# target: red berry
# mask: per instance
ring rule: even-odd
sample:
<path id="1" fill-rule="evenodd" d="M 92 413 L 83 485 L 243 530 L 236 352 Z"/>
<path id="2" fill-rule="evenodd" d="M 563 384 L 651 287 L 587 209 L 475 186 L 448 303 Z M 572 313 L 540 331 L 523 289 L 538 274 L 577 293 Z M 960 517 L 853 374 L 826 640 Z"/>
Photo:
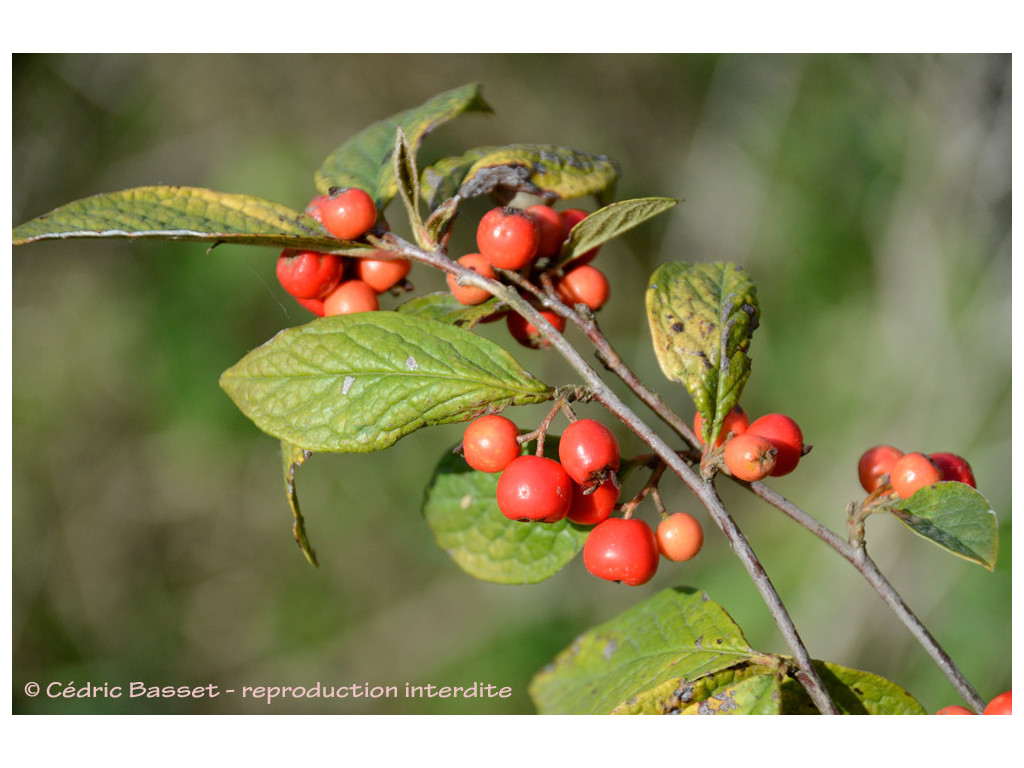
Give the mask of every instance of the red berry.
<path id="1" fill-rule="evenodd" d="M 334 236 L 344 240 L 353 240 L 362 236 L 377 222 L 377 210 L 373 198 L 364 190 L 353 187 L 332 192 L 325 200 L 322 196 L 314 199 L 320 214 L 319 219 L 327 230 Z"/>
<path id="2" fill-rule="evenodd" d="M 559 459 L 565 470 L 574 481 L 585 488 L 605 480 L 607 472 L 614 472 L 619 468 L 620 458 L 619 446 L 612 432 L 601 423 L 592 419 L 581 419 L 569 425 L 560 438 L 558 447 Z"/>
<path id="3" fill-rule="evenodd" d="M 890 484 L 899 497 L 905 499 L 913 495 L 917 490 L 942 480 L 942 472 L 930 458 L 922 453 L 912 452 L 900 457 L 893 465 L 890 474 Z"/>
<path id="4" fill-rule="evenodd" d="M 679 562 L 686 561 L 693 558 L 701 550 L 704 539 L 702 527 L 696 518 L 684 512 L 677 512 L 661 520 L 656 531 L 656 536 L 661 554 L 669 560 Z"/>
<path id="5" fill-rule="evenodd" d="M 968 708 L 958 705 L 949 705 L 942 708 L 935 713 L 937 715 L 974 715 L 975 713 Z"/>
<path id="6" fill-rule="evenodd" d="M 614 478 L 609 478 L 590 493 L 584 493 L 583 487 L 574 483 L 573 501 L 568 514 L 569 521 L 582 525 L 595 525 L 609 518 L 614 510 L 620 494 L 620 490 Z"/>
<path id="7" fill-rule="evenodd" d="M 507 325 L 510 333 L 521 345 L 535 349 L 547 349 L 552 343 L 534 325 L 516 312 L 509 312 L 507 316 Z M 541 315 L 545 317 L 560 334 L 564 331 L 566 326 L 566 319 L 548 310 L 539 310 Z"/>
<path id="8" fill-rule="evenodd" d="M 569 511 L 573 495 L 572 480 L 557 461 L 533 455 L 525 455 L 515 458 L 503 471 L 497 485 L 496 496 L 499 508 L 505 517 L 514 520 L 553 523 L 563 519 Z"/>
<path id="9" fill-rule="evenodd" d="M 770 472 L 771 476 L 776 477 L 788 474 L 795 469 L 803 453 L 804 448 L 802 432 L 796 422 L 788 416 L 781 414 L 768 414 L 757 419 L 749 424 L 747 432 L 767 438 L 776 448 L 775 468 Z"/>
<path id="10" fill-rule="evenodd" d="M 884 478 L 890 474 L 893 466 L 897 460 L 903 456 L 903 451 L 889 445 L 879 445 L 867 450 L 861 457 L 858 464 L 858 473 L 860 482 L 865 491 L 872 493 L 882 485 Z"/>
<path id="11" fill-rule="evenodd" d="M 276 274 L 283 288 L 293 297 L 301 299 L 319 299 L 328 294 L 340 282 L 343 271 L 343 261 L 338 255 L 306 250 L 285 249 L 281 252 L 276 265 Z"/>
<path id="12" fill-rule="evenodd" d="M 566 232 L 561 215 L 548 205 L 534 205 L 526 208 L 526 212 L 531 215 L 537 226 L 539 239 L 537 253 L 537 257 L 552 257 L 558 254 L 565 238 Z"/>
<path id="13" fill-rule="evenodd" d="M 569 306 L 582 303 L 595 311 L 605 304 L 610 294 L 610 285 L 606 276 L 598 269 L 588 264 L 584 264 L 569 270 L 557 284 L 556 288 L 559 295 Z"/>
<path id="14" fill-rule="evenodd" d="M 323 223 L 320 209 L 321 205 L 329 200 L 329 196 L 321 194 L 314 197 L 305 208 L 305 212 L 322 224 Z"/>
<path id="15" fill-rule="evenodd" d="M 953 453 L 932 453 L 929 458 L 939 467 L 942 474 L 942 479 L 946 481 L 953 481 L 965 483 L 975 488 L 977 487 L 975 477 L 969 463 L 963 458 Z"/>
<path id="16" fill-rule="evenodd" d="M 365 258 L 357 258 L 356 263 L 356 277 L 368 285 L 378 294 L 386 292 L 408 275 L 411 269 L 411 261 L 404 258 L 383 258 L 379 259 Z"/>
<path id="17" fill-rule="evenodd" d="M 568 209 L 561 212 L 566 239 L 571 234 L 571 230 L 581 221 L 587 217 L 589 213 L 581 209 Z M 568 264 L 574 266 L 590 263 L 599 251 L 599 246 L 573 258 Z"/>
<path id="18" fill-rule="evenodd" d="M 636 586 L 646 583 L 655 575 L 659 562 L 659 550 L 655 534 L 645 521 L 635 518 L 625 519 L 612 517 L 600 523 L 592 529 L 584 545 L 583 554 L 584 565 L 590 573 L 604 579 Z"/>
<path id="19" fill-rule="evenodd" d="M 520 432 L 514 422 L 503 416 L 492 414 L 477 418 L 469 424 L 464 433 L 462 448 L 464 457 L 469 466 L 480 471 L 490 473 L 501 472 L 516 458 L 520 455 L 520 446 L 517 440 Z"/>
<path id="20" fill-rule="evenodd" d="M 725 444 L 724 455 L 725 464 L 732 476 L 743 481 L 756 482 L 772 474 L 777 462 L 778 450 L 769 439 L 749 432 L 733 437 Z"/>
<path id="21" fill-rule="evenodd" d="M 482 303 L 492 295 L 480 287 L 458 285 L 455 275 L 449 274 L 447 280 L 450 289 L 456 300 L 465 305 L 474 305 Z M 489 262 L 480 253 L 471 253 L 463 256 L 457 260 L 459 264 L 470 269 L 487 278 L 494 279 L 495 274 Z"/>
<path id="22" fill-rule="evenodd" d="M 747 431 L 749 424 L 749 417 L 740 405 L 736 405 L 729 411 L 724 420 L 715 444 L 719 448 L 726 440 L 730 432 L 734 435 L 740 435 Z M 699 410 L 694 416 L 694 432 L 700 442 L 704 444 L 703 431 L 703 420 Z"/>
<path id="23" fill-rule="evenodd" d="M 340 315 L 379 310 L 379 304 L 376 292 L 362 281 L 358 280 L 349 280 L 342 283 L 324 299 L 324 316 Z"/>
<path id="24" fill-rule="evenodd" d="M 324 300 L 320 299 L 296 299 L 297 302 L 306 309 L 319 317 L 325 317 Z"/>
<path id="25" fill-rule="evenodd" d="M 588 212 L 581 209 L 567 209 L 560 212 L 566 234 L 568 234 L 573 228 L 577 224 L 588 216 Z"/>
<path id="26" fill-rule="evenodd" d="M 1008 715 L 1012 714 L 1012 691 L 1006 691 L 993 698 L 986 706 L 983 711 L 983 715 Z"/>
<path id="27" fill-rule="evenodd" d="M 532 216 L 521 209 L 510 207 L 499 207 L 489 211 L 482 217 L 477 229 L 477 240 L 478 250 L 492 266 L 503 269 L 518 270 L 530 264 L 536 256 L 540 239 L 537 226 Z"/>

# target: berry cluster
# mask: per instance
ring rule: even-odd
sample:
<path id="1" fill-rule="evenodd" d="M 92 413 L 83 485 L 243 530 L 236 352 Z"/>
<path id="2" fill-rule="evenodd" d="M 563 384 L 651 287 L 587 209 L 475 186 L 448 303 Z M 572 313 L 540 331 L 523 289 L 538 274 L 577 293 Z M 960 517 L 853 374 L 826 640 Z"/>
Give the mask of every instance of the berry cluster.
<path id="1" fill-rule="evenodd" d="M 794 471 L 801 458 L 811 447 L 804 444 L 802 431 L 797 423 L 787 415 L 775 413 L 762 416 L 752 422 L 742 407 L 737 405 L 727 414 L 715 444 L 715 451 L 720 451 L 725 467 L 733 477 L 748 482 L 755 482 L 769 476 L 777 477 L 786 475 Z M 694 420 L 694 432 L 702 442 L 703 419 L 698 411 Z"/>
<path id="2" fill-rule="evenodd" d="M 588 216 L 587 212 L 580 209 L 556 210 L 548 205 L 538 204 L 523 208 L 504 206 L 491 209 L 480 219 L 476 234 L 477 251 L 466 254 L 457 259 L 459 264 L 492 280 L 499 276 L 495 269 L 521 272 L 532 285 L 551 286 L 557 297 L 570 306 L 581 304 L 595 311 L 605 304 L 610 294 L 609 281 L 603 273 L 589 263 L 599 251 L 596 247 L 559 267 L 557 258 L 573 227 Z M 544 348 L 550 344 L 532 324 L 514 312 L 506 314 L 509 333 L 522 345 L 532 348 Z M 455 276 L 449 274 L 448 285 L 455 299 L 468 307 L 487 301 L 491 294 L 481 288 L 459 284 Z M 552 311 L 538 308 L 539 312 L 561 333 L 565 328 L 566 320 Z"/>
<path id="3" fill-rule="evenodd" d="M 325 316 L 377 310 L 379 306 L 378 296 L 389 291 L 406 278 L 412 266 L 408 259 L 390 257 L 387 251 L 378 251 L 379 258 L 349 258 L 329 253 L 305 250 L 284 249 L 278 258 L 277 275 L 282 287 L 304 307 L 317 316 Z M 377 222 L 377 208 L 369 194 L 358 188 L 333 190 L 331 195 L 318 195 L 307 206 L 306 212 L 322 223 L 331 234 L 343 240 L 355 240 L 364 236 Z"/>
<path id="4" fill-rule="evenodd" d="M 596 420 L 582 419 L 572 422 L 559 439 L 558 460 L 521 452 L 522 437 L 516 424 L 504 416 L 493 414 L 476 418 L 465 430 L 462 446 L 463 456 L 471 468 L 488 473 L 501 473 L 495 494 L 498 506 L 504 517 L 521 522 L 554 523 L 566 518 L 578 526 L 592 526 L 583 549 L 584 565 L 594 576 L 635 586 L 644 584 L 654 576 L 661 556 L 674 561 L 684 561 L 696 556 L 703 543 L 703 532 L 699 522 L 692 516 L 682 512 L 663 516 L 656 533 L 644 520 L 628 516 L 613 518 L 620 492 L 617 474 L 620 464 L 620 450 L 616 439 L 609 429 Z"/>
<path id="5" fill-rule="evenodd" d="M 867 493 L 880 495 L 892 492 L 902 499 L 908 498 L 921 488 L 942 481 L 962 482 L 976 488 L 976 482 L 972 469 L 965 459 L 955 454 L 945 452 L 926 454 L 919 452 L 904 453 L 891 445 L 878 445 L 867 450 L 861 457 L 858 464 L 858 474 L 861 485 Z"/>
<path id="6" fill-rule="evenodd" d="M 984 715 L 1012 715 L 1012 691 L 1006 691 L 993 698 L 985 707 L 982 713 Z M 969 709 L 960 705 L 949 705 L 938 710 L 935 715 L 971 715 L 976 714 Z"/>

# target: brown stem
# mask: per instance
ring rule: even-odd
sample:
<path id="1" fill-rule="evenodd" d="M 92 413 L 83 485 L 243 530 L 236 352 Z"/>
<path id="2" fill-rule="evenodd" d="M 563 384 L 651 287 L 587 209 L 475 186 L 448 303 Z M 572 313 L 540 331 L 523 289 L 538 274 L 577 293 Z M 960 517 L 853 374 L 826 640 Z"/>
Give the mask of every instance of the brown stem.
<path id="1" fill-rule="evenodd" d="M 802 509 L 762 483 L 753 483 L 748 486 L 752 492 L 800 524 L 846 559 L 860 573 L 924 649 L 964 700 L 979 713 L 986 704 L 942 647 L 912 611 L 867 553 L 862 539 L 858 542 L 848 542 Z"/>
<path id="2" fill-rule="evenodd" d="M 708 481 L 702 481 L 669 445 L 637 416 L 604 382 L 571 344 L 525 299 L 515 290 L 495 280 L 489 279 L 461 266 L 443 254 L 420 251 L 390 234 L 391 241 L 408 257 L 442 269 L 457 276 L 464 283 L 484 288 L 531 322 L 578 373 L 600 402 L 655 452 L 678 477 L 684 481 L 704 504 L 753 580 L 791 651 L 799 671 L 797 677 L 818 709 L 825 714 L 838 714 L 838 709 L 826 690 L 792 621 L 778 594 L 743 534 L 725 508 L 712 484 Z M 680 424 L 677 430 L 682 434 L 692 434 L 686 425 Z"/>

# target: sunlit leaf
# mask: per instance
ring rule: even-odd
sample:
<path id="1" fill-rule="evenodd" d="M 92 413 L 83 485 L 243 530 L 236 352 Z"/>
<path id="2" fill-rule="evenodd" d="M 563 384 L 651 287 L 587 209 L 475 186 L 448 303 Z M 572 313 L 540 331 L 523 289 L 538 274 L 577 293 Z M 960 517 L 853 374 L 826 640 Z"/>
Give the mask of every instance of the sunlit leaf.
<path id="1" fill-rule="evenodd" d="M 135 238 L 184 240 L 310 249 L 343 253 L 365 251 L 371 246 L 339 240 L 327 233 L 316 219 L 283 205 L 249 195 L 228 194 L 202 188 L 171 186 L 151 186 L 100 194 L 72 202 L 23 224 L 13 230 L 13 243 L 17 245 L 45 239 L 90 238 Z"/>
<path id="2" fill-rule="evenodd" d="M 916 533 L 958 556 L 982 565 L 990 570 L 995 568 L 998 552 L 998 526 L 996 514 L 985 497 L 969 485 L 958 482 L 940 482 L 920 489 L 909 498 L 895 503 L 900 507 L 891 509 L 894 515 Z"/>
<path id="3" fill-rule="evenodd" d="M 295 480 L 296 471 L 307 461 L 311 453 L 282 441 L 281 447 L 286 496 L 293 515 L 293 534 L 297 544 L 308 562 L 315 567 L 318 566 L 316 555 L 309 541 L 305 528 L 304 520 L 300 510 Z"/>
<path id="4" fill-rule="evenodd" d="M 391 158 L 395 145 L 397 129 L 401 126 L 413 154 L 417 151 L 422 141 L 430 131 L 461 114 L 470 111 L 491 112 L 490 108 L 483 99 L 479 84 L 470 84 L 443 93 L 412 109 L 404 111 L 369 126 L 354 136 L 329 155 L 315 175 L 315 187 L 322 193 L 326 193 L 333 187 L 359 187 L 371 194 L 380 209 L 394 197 L 398 189 Z"/>
<path id="5" fill-rule="evenodd" d="M 668 262 L 659 266 L 650 279 L 647 294 L 647 310 L 655 353 L 664 374 L 670 379 L 684 383 L 704 421 L 704 444 L 713 445 L 727 414 L 738 401 L 750 373 L 751 361 L 747 354 L 752 334 L 757 327 L 760 313 L 753 281 L 745 271 L 731 263 L 702 263 Z"/>
<path id="6" fill-rule="evenodd" d="M 564 263 L 593 249 L 675 206 L 679 201 L 673 198 L 653 197 L 627 200 L 612 203 L 595 211 L 574 226 L 561 250 L 559 262 Z"/>
<path id="7" fill-rule="evenodd" d="M 551 145 L 517 144 L 505 146 L 491 146 L 475 148 L 459 156 L 446 158 L 423 170 L 421 177 L 422 194 L 431 210 L 457 194 L 465 198 L 501 191 L 509 198 L 519 190 L 552 198 L 572 198 L 595 194 L 603 202 L 610 202 L 620 170 L 608 156 L 585 153 L 566 147 Z"/>
<path id="8" fill-rule="evenodd" d="M 631 698 L 671 680 L 694 680 L 748 661 L 755 655 L 738 627 L 723 609 L 703 592 L 686 587 L 661 591 L 613 619 L 584 633 L 547 668 L 536 675 L 530 686 L 530 694 L 541 714 L 608 714 Z"/>
<path id="9" fill-rule="evenodd" d="M 484 581 L 506 584 L 536 583 L 551 577 L 575 557 L 582 547 L 589 529 L 573 525 L 566 519 L 553 524 L 513 521 L 503 515 L 497 505 L 496 491 L 500 473 L 485 473 L 470 468 L 463 458 L 449 451 L 438 464 L 425 496 L 423 514 L 439 546 L 468 574 Z M 545 452 L 557 457 L 557 441 L 550 437 L 545 445 Z"/>
<path id="10" fill-rule="evenodd" d="M 250 353 L 221 376 L 221 385 L 240 409 L 264 432 L 305 450 L 317 452 L 365 452 L 383 449 L 420 427 L 466 420 L 485 410 L 499 410 L 509 405 L 535 403 L 550 399 L 552 390 L 528 373 L 499 345 L 455 326 L 394 312 L 379 311 L 327 317 L 284 331 Z"/>

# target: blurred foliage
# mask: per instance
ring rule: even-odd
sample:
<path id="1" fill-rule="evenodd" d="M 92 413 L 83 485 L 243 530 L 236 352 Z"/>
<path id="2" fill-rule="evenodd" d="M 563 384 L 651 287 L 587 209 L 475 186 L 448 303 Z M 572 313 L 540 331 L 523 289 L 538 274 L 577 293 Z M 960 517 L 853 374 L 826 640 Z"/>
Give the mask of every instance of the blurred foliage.
<path id="1" fill-rule="evenodd" d="M 892 581 L 986 699 L 1010 687 L 1011 529 L 1010 398 L 1010 57 L 983 55 L 17 55 L 13 57 L 13 217 L 15 224 L 87 194 L 155 183 L 191 184 L 302 206 L 314 193 L 312 174 L 329 151 L 364 126 L 470 80 L 479 80 L 496 115 L 466 115 L 427 138 L 421 163 L 488 143 L 554 143 L 609 155 L 623 167 L 619 199 L 663 194 L 687 202 L 603 249 L 599 259 L 615 290 L 601 323 L 631 365 L 685 415 L 693 415 L 687 394 L 658 371 L 643 314 L 643 289 L 656 264 L 672 259 L 737 261 L 757 281 L 763 319 L 751 345 L 752 373 L 743 398 L 747 412 L 785 411 L 799 420 L 814 449 L 796 472 L 771 484 L 835 529 L 843 529 L 843 506 L 860 494 L 855 464 L 863 449 L 886 441 L 908 450 L 951 451 L 967 455 L 1002 524 L 1000 561 L 995 573 L 949 556 L 888 519 L 868 522 L 869 549 Z M 531 676 L 579 633 L 667 586 L 698 586 L 728 610 L 756 648 L 786 652 L 766 609 L 722 538 L 709 529 L 704 553 L 635 589 L 599 582 L 577 561 L 542 585 L 507 587 L 476 583 L 437 549 L 418 509 L 439 447 L 459 441 L 458 425 L 420 431 L 379 455 L 314 456 L 299 474 L 299 494 L 321 569 L 310 569 L 292 541 L 276 442 L 256 431 L 217 386 L 218 374 L 279 330 L 311 319 L 278 288 L 273 253 L 257 248 L 77 241 L 28 245 L 13 252 L 13 659 L 15 712 L 511 713 L 533 711 L 525 689 Z M 726 500 L 771 575 L 813 656 L 888 677 L 933 711 L 958 698 L 929 659 L 852 568 L 788 519 L 725 482 Z M 513 688 L 511 699 L 283 700 L 272 705 L 231 696 L 191 701 L 28 699 L 19 692 L 29 680 L 162 685 L 491 684 Z M 546 382 L 573 380 L 558 358 L 513 346 L 501 327 L 482 327 Z M 663 485 L 669 507 L 699 511 L 687 493 L 668 480 Z M 415 266 L 411 277 L 421 291 L 441 289 L 442 279 Z M 457 227 L 454 250 L 472 248 L 472 227 Z M 525 428 L 544 410 L 524 407 L 515 418 Z M 462 214 L 470 222 L 485 209 L 482 201 Z M 640 448 L 621 431 L 624 452 Z"/>

